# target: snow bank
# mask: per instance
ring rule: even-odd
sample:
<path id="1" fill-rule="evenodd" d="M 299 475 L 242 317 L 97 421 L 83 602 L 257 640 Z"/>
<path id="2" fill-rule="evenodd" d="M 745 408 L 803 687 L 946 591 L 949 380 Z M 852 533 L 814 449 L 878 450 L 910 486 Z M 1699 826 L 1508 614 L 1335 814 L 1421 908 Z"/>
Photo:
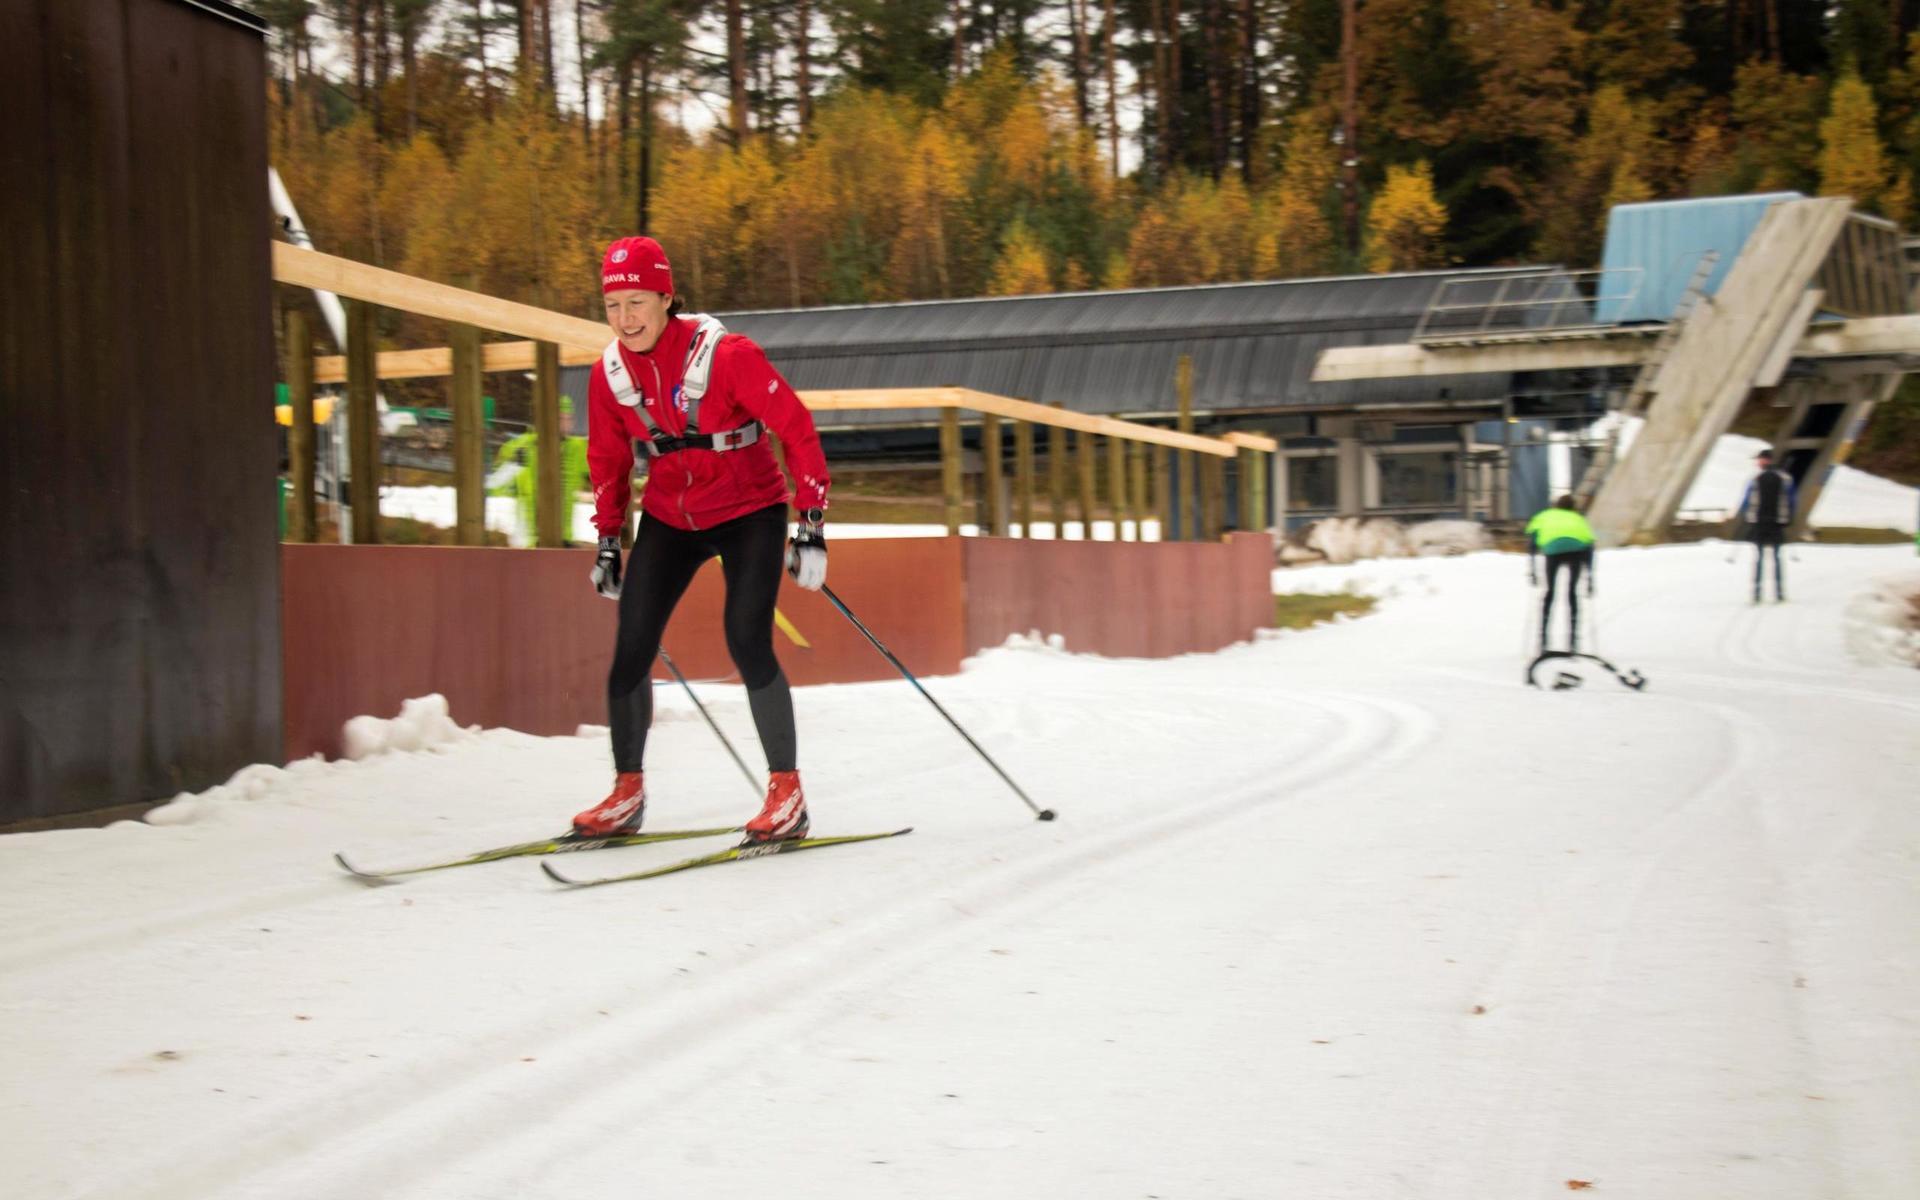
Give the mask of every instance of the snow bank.
<path id="1" fill-rule="evenodd" d="M 252 803 L 274 798 L 290 777 L 290 770 L 264 764 L 254 764 L 241 769 L 224 784 L 200 793 L 181 793 L 168 802 L 147 812 L 143 818 L 146 824 L 165 826 L 182 825 L 201 822 L 214 818 L 227 806 L 238 803 Z"/>
<path id="2" fill-rule="evenodd" d="M 1907 665 L 1920 667 L 1920 568 L 1882 576 L 1848 604 L 1844 612 L 1847 650 L 1859 661 L 1873 665 Z"/>
<path id="3" fill-rule="evenodd" d="M 1455 555 L 1485 549 L 1490 545 L 1484 529 L 1478 522 L 1459 520 L 1433 520 L 1408 525 L 1390 517 L 1338 517 L 1319 520 L 1293 534 L 1277 548 L 1277 561 L 1284 563 L 1315 562 L 1348 563 L 1363 559 Z"/>
<path id="4" fill-rule="evenodd" d="M 342 734 L 344 757 L 354 761 L 393 751 L 415 751 L 443 747 L 472 736 L 478 732 L 478 726 L 464 729 L 451 720 L 448 703 L 442 694 L 434 694 L 404 701 L 399 717 L 390 720 L 369 716 L 354 717 L 344 724 Z"/>

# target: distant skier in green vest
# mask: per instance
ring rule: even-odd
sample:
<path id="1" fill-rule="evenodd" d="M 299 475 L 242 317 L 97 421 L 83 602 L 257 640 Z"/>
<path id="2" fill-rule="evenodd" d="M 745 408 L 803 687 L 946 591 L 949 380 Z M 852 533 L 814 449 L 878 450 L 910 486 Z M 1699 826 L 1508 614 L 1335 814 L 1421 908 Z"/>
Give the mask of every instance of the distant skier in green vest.
<path id="1" fill-rule="evenodd" d="M 1526 526 L 1529 542 L 1528 566 L 1530 583 L 1538 587 L 1540 580 L 1533 561 L 1536 553 L 1544 555 L 1546 566 L 1546 589 L 1541 609 L 1540 652 L 1546 653 L 1549 646 L 1549 630 L 1559 574 L 1564 570 L 1569 573 L 1568 604 L 1570 616 L 1568 651 L 1577 651 L 1580 613 L 1578 589 L 1583 573 L 1586 578 L 1588 598 L 1593 596 L 1594 535 L 1586 519 L 1576 510 L 1574 497 L 1564 494 L 1552 506 L 1534 515 Z"/>

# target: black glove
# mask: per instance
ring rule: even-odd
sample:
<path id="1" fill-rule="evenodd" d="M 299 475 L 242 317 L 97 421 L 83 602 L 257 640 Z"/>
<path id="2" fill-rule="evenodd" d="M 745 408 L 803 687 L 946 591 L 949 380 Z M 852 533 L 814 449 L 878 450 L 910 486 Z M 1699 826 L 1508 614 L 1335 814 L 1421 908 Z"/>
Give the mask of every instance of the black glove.
<path id="1" fill-rule="evenodd" d="M 597 593 L 610 599 L 618 599 L 621 592 L 622 566 L 620 539 L 616 536 L 604 536 L 598 539 L 598 551 L 590 577 Z"/>
<path id="2" fill-rule="evenodd" d="M 827 569 L 827 550 L 822 528 L 824 513 L 820 508 L 810 508 L 804 513 L 790 542 L 787 559 L 788 570 L 801 588 L 817 591 L 824 585 Z"/>

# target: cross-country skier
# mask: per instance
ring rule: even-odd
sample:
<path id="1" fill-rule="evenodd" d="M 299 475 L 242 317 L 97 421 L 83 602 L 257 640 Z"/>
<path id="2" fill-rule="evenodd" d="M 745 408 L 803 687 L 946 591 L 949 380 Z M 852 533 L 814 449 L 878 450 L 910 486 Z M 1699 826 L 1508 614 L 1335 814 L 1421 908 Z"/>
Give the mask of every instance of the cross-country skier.
<path id="1" fill-rule="evenodd" d="M 830 478 L 809 411 L 752 340 L 726 331 L 711 317 L 683 316 L 667 257 L 657 241 L 629 236 L 608 247 L 601 270 L 605 314 L 615 338 L 590 372 L 588 468 L 594 488 L 598 552 L 592 576 L 596 590 L 619 603 L 618 635 L 607 689 L 616 780 L 609 796 L 572 820 L 577 834 L 600 837 L 640 828 L 646 800 L 642 762 L 653 710 L 650 675 L 669 617 L 700 566 L 718 555 L 725 579 L 724 626 L 728 648 L 744 684 L 770 773 L 763 810 L 744 826 L 750 842 L 803 838 L 810 824 L 796 762 L 796 737 L 790 690 L 773 647 L 775 605 L 783 567 L 806 589 L 824 585 L 828 554 L 822 529 Z M 637 534 L 623 574 L 620 537 L 628 508 L 635 439 L 650 443 L 652 460 Z M 787 535 L 788 486 L 770 449 L 768 432 L 780 438 L 793 479 L 798 526 L 790 542 Z"/>
<path id="2" fill-rule="evenodd" d="M 1762 602 L 1764 568 L 1769 548 L 1773 554 L 1775 602 L 1785 601 L 1781 554 L 1787 528 L 1795 516 L 1796 488 L 1793 479 L 1786 471 L 1776 468 L 1773 452 L 1764 448 L 1755 457 L 1757 476 L 1747 484 L 1740 503 L 1739 519 L 1744 528 L 1744 538 L 1756 546 L 1752 599 L 1754 605 Z"/>
<path id="3" fill-rule="evenodd" d="M 1567 596 L 1570 615 L 1568 650 L 1577 650 L 1580 614 L 1578 588 L 1584 572 L 1588 598 L 1593 596 L 1594 535 L 1587 521 L 1577 510 L 1572 495 L 1562 495 L 1553 506 L 1536 513 L 1527 524 L 1529 581 L 1537 587 L 1540 581 L 1534 562 L 1535 552 L 1545 556 L 1546 588 L 1541 608 L 1540 651 L 1546 653 L 1549 646 L 1549 630 L 1559 574 L 1564 570 L 1570 575 Z"/>

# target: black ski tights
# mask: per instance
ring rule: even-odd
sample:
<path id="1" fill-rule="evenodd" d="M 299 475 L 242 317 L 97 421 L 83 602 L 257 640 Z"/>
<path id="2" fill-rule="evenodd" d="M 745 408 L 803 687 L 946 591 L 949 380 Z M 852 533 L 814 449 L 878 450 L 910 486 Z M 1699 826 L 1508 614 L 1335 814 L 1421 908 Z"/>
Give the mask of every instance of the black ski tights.
<path id="1" fill-rule="evenodd" d="M 1756 539 L 1756 558 L 1753 585 L 1753 598 L 1756 603 L 1761 602 L 1765 567 L 1770 551 L 1773 565 L 1774 591 L 1776 600 L 1784 600 L 1784 580 L 1781 557 L 1782 545 L 1780 540 Z"/>
<path id="2" fill-rule="evenodd" d="M 1583 573 L 1592 567 L 1592 549 L 1546 555 L 1546 585 L 1541 614 L 1540 648 L 1544 653 L 1550 645 L 1549 630 L 1559 574 L 1564 570 L 1568 573 L 1569 583 L 1567 592 L 1570 620 L 1568 651 L 1577 651 L 1580 615 L 1578 589 Z"/>
<path id="3" fill-rule="evenodd" d="M 784 505 L 775 505 L 703 531 L 685 531 L 644 516 L 625 569 L 615 653 L 608 683 L 611 736 L 617 772 L 641 771 L 653 710 L 651 672 L 669 617 L 699 568 L 710 558 L 720 556 L 725 583 L 724 630 L 730 654 L 748 690 L 749 704 L 772 772 L 795 769 L 796 740 L 789 688 L 773 648 L 774 611 L 783 569 L 787 525 Z"/>

